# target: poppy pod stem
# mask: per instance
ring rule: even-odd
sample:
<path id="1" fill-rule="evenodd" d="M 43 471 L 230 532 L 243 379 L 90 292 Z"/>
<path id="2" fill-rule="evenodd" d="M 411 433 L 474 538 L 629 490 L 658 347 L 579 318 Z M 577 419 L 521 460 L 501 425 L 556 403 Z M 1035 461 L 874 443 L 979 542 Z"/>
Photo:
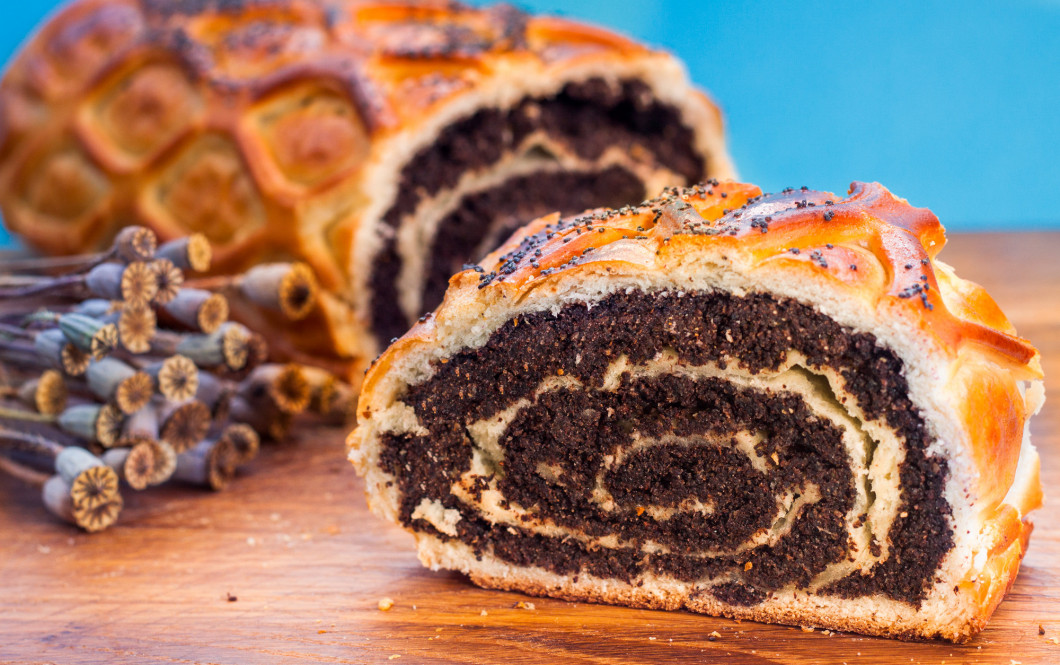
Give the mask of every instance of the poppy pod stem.
<path id="1" fill-rule="evenodd" d="M 153 231 L 141 226 L 129 226 L 122 229 L 117 235 L 108 251 L 94 253 L 60 257 L 38 257 L 23 259 L 7 260 L 3 261 L 3 269 L 10 272 L 40 272 L 67 269 L 83 272 L 105 262 L 117 259 L 126 263 L 134 261 L 146 261 L 154 258 L 157 247 L 157 236 Z"/>
<path id="2" fill-rule="evenodd" d="M 85 270 L 114 256 L 111 251 L 100 253 L 58 257 L 41 257 L 13 260 L 4 260 L 3 269 L 10 272 L 43 272 L 66 269 L 76 269 Z"/>
<path id="3" fill-rule="evenodd" d="M 0 420 L 17 421 L 47 424 L 51 424 L 56 422 L 56 417 L 52 415 L 41 414 L 17 409 L 12 409 L 4 407 L 0 407 Z"/>
<path id="4" fill-rule="evenodd" d="M 75 289 L 84 285 L 84 279 L 79 275 L 67 275 L 63 276 L 42 279 L 30 284 L 0 288 L 0 299 L 13 299 L 26 298 L 43 295 L 60 294 Z"/>
<path id="5" fill-rule="evenodd" d="M 0 323 L 0 335 L 4 335 L 12 338 L 29 339 L 34 336 L 32 332 L 21 327 L 2 323 Z"/>
<path id="6" fill-rule="evenodd" d="M 28 327 L 37 324 L 43 324 L 46 326 L 54 326 L 58 321 L 60 314 L 50 310 L 38 310 L 27 314 L 21 320 L 21 324 Z M 95 300 L 84 301 L 87 302 L 95 302 Z"/>
<path id="7" fill-rule="evenodd" d="M 42 486 L 48 479 L 49 475 L 18 463 L 1 454 L 0 455 L 0 473 L 19 480 L 31 486 Z"/>
<path id="8" fill-rule="evenodd" d="M 40 436 L 3 427 L 0 427 L 0 447 L 10 450 L 25 452 L 40 457 L 54 459 L 64 450 L 64 446 Z"/>
<path id="9" fill-rule="evenodd" d="M 11 365 L 26 368 L 55 367 L 61 367 L 61 361 L 51 362 L 40 357 L 35 343 L 31 345 L 26 343 L 7 340 L 0 338 L 0 359 Z"/>

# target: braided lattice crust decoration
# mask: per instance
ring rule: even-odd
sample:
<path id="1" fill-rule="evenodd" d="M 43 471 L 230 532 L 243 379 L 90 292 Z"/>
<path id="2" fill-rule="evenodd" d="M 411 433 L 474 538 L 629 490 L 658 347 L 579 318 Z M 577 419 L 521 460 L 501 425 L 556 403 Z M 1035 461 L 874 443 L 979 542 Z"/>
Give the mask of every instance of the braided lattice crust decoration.
<path id="1" fill-rule="evenodd" d="M 8 226 L 48 253 L 78 253 L 106 245 L 123 223 L 153 228 L 163 240 L 200 232 L 214 245 L 215 272 L 237 272 L 261 262 L 304 261 L 312 267 L 324 290 L 320 306 L 296 326 L 278 316 L 263 318 L 233 301 L 233 315 L 256 328 L 284 331 L 270 341 L 274 351 L 295 358 L 316 353 L 342 358 L 359 381 L 358 366 L 439 300 L 449 276 L 470 259 L 479 258 L 510 233 L 516 223 L 550 212 L 636 201 L 665 184 L 685 184 L 730 173 L 717 108 L 692 86 L 675 59 L 602 30 L 555 18 L 531 16 L 506 6 L 478 9 L 446 1 L 362 2 L 355 0 L 78 0 L 54 17 L 22 51 L 0 85 L 3 126 L 0 149 L 0 203 Z"/>

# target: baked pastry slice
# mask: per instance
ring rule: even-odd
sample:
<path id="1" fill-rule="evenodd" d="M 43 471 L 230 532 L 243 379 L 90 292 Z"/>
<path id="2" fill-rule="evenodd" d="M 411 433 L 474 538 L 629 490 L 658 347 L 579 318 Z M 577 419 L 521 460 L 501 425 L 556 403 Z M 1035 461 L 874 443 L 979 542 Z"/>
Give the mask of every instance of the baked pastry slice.
<path id="1" fill-rule="evenodd" d="M 1015 577 L 1032 528 L 1026 516 L 1041 503 L 1037 456 L 1026 423 L 1043 401 L 1039 354 L 1017 334 L 989 295 L 935 258 L 946 240 L 936 216 L 895 197 L 880 185 L 855 183 L 846 198 L 804 189 L 766 196 L 750 185 L 710 182 L 691 189 L 672 189 L 640 206 L 534 221 L 476 267 L 455 275 L 441 307 L 388 349 L 367 375 L 350 448 L 374 512 L 414 532 L 425 565 L 463 571 L 480 585 L 564 598 L 698 612 L 891 636 L 965 640 L 981 629 Z"/>
<path id="2" fill-rule="evenodd" d="M 450 275 L 495 247 L 522 222 L 556 210 L 575 213 L 589 207 L 635 203 L 663 187 L 731 175 L 718 109 L 688 81 L 678 61 L 607 31 L 557 18 L 531 16 L 506 6 L 478 9 L 446 1 L 367 2 L 355 0 L 79 0 L 58 14 L 23 48 L 0 85 L 0 201 L 7 226 L 48 253 L 81 252 L 107 244 L 122 223 L 149 225 L 164 238 L 201 231 L 214 243 L 217 269 L 234 273 L 262 261 L 306 260 L 325 289 L 321 310 L 292 326 L 277 317 L 256 327 L 286 332 L 270 342 L 275 350 L 338 356 L 353 362 L 350 377 L 359 380 L 367 360 L 440 301 Z M 237 318 L 253 315 L 235 303 Z"/>

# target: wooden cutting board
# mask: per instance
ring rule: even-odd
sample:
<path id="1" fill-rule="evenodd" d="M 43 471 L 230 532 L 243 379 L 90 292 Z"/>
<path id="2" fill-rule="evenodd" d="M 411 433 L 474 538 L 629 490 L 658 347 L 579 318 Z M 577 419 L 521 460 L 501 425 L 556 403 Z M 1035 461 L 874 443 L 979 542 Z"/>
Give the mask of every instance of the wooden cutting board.
<path id="1" fill-rule="evenodd" d="M 971 644 L 911 643 L 712 618 L 681 612 L 648 611 L 551 600 L 475 588 L 462 575 L 425 571 L 414 558 L 411 536 L 367 513 L 361 483 L 343 457 L 341 431 L 305 431 L 299 440 L 271 447 L 224 493 L 213 494 L 186 487 L 163 487 L 143 493 L 125 492 L 126 506 L 118 526 L 103 534 L 87 535 L 49 519 L 33 491 L 3 480 L 0 490 L 0 662 L 113 663 L 123 662 L 196 663 L 658 663 L 904 663 L 1060 663 L 1060 594 L 1060 410 L 1052 402 L 1033 423 L 1033 436 L 1041 452 L 1047 497 L 1018 580 L 986 630 Z M 942 256 L 963 276 L 987 285 L 1024 336 L 1041 348 L 1053 401 L 1060 399 L 1060 233 L 956 236 Z M 384 596 L 394 600 L 390 612 L 377 609 Z M 533 609 L 517 609 L 518 602 L 533 603 Z"/>

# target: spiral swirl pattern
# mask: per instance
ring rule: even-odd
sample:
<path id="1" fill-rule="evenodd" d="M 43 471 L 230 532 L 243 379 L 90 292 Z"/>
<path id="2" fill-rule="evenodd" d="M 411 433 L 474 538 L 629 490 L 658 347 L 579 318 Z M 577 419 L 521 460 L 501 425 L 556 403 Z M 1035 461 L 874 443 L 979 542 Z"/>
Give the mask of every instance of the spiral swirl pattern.
<path id="1" fill-rule="evenodd" d="M 412 529 L 447 540 L 454 539 L 510 563 L 535 566 L 563 575 L 587 574 L 630 583 L 663 577 L 688 582 L 726 602 L 753 606 L 780 588 L 849 597 L 880 592 L 915 605 L 921 600 L 952 541 L 944 497 L 945 462 L 926 453 L 931 440 L 906 393 L 901 361 L 870 335 L 847 330 L 806 305 L 762 295 L 633 293 L 612 296 L 590 308 L 580 305 L 510 320 L 480 349 L 468 349 L 436 366 L 434 376 L 411 388 L 395 409 L 405 410 L 404 427 L 385 435 L 381 464 L 400 483 L 402 521 Z"/>

